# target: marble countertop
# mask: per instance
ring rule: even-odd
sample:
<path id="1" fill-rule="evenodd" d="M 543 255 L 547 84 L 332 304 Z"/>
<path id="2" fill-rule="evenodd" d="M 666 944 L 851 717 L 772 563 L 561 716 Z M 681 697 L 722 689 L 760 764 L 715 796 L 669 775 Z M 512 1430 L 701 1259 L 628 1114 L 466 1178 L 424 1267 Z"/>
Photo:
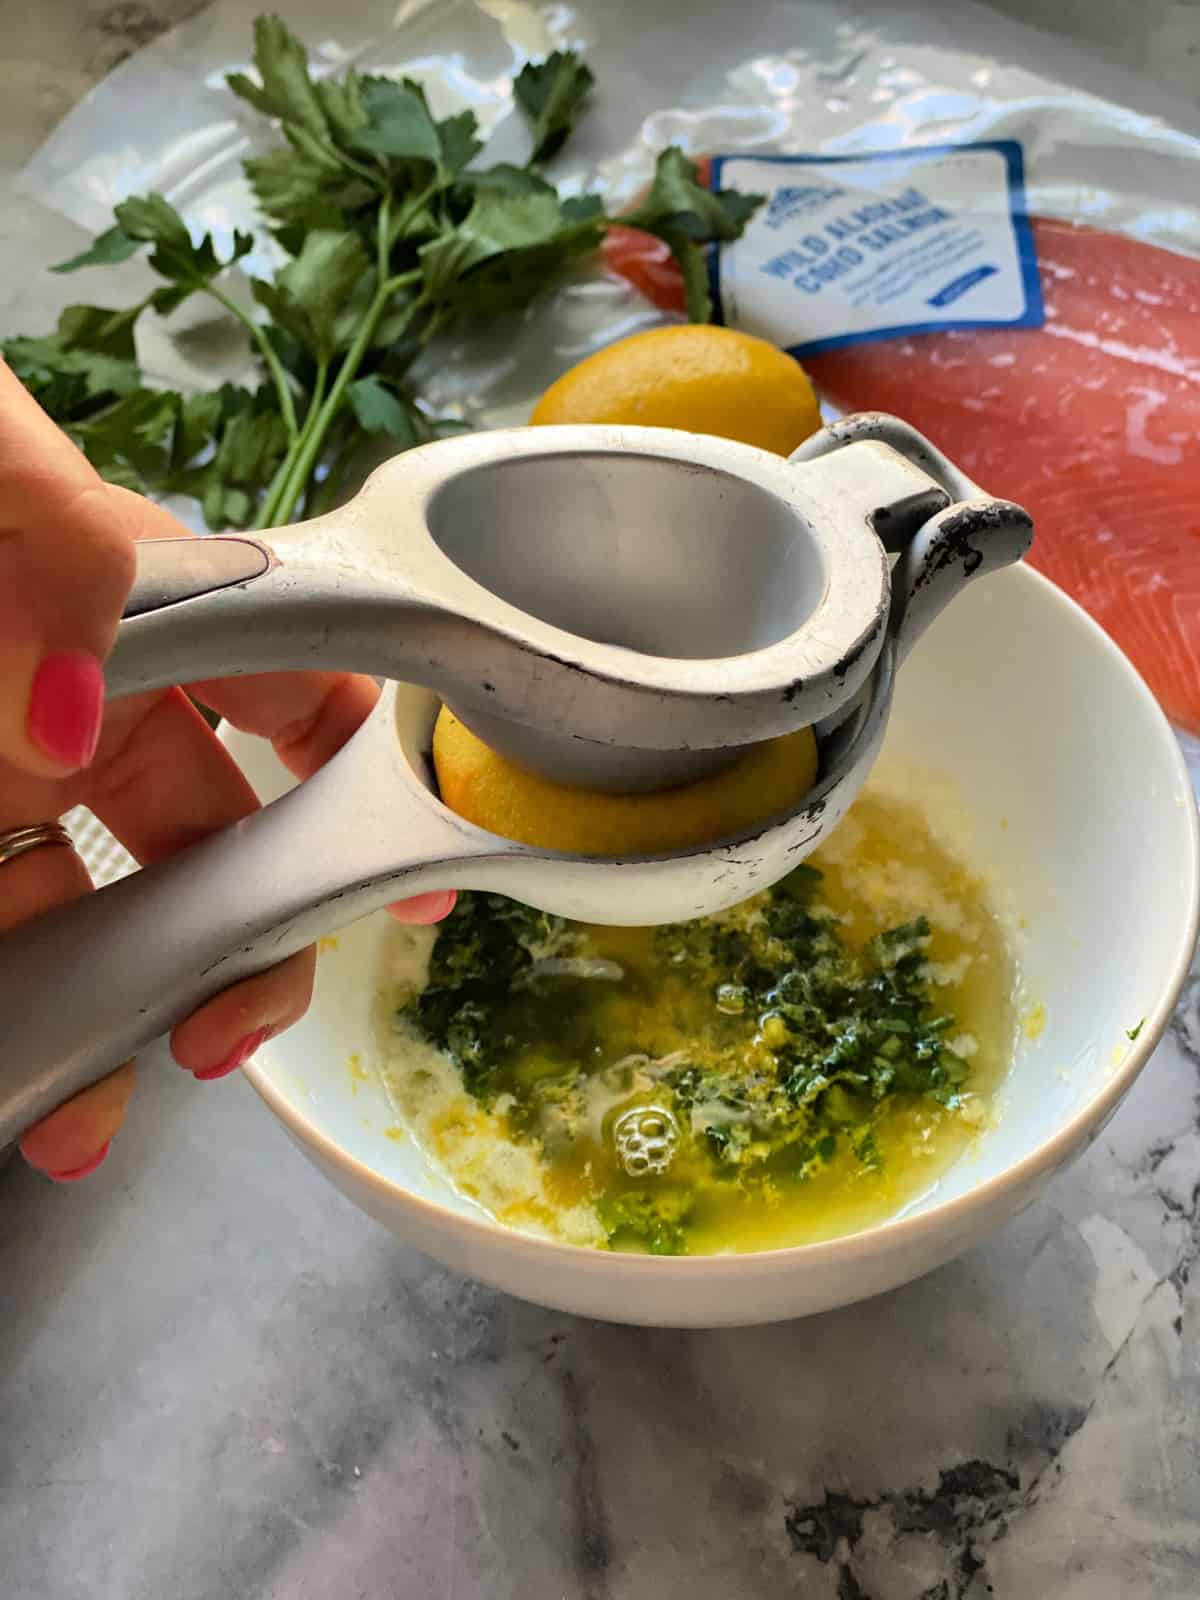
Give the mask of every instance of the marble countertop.
<path id="1" fill-rule="evenodd" d="M 589 1323 L 535 1309 L 453 1276 L 369 1224 L 310 1169 L 240 1080 L 204 1093 L 165 1060 L 146 1059 L 131 1121 L 101 1174 L 83 1186 L 57 1189 L 14 1161 L 0 1176 L 0 1591 L 7 1600 L 558 1600 L 739 1600 L 797 1594 L 817 1600 L 1193 1600 L 1200 1585 L 1200 1284 L 1190 1274 L 1200 1251 L 1200 975 L 1195 975 L 1164 1043 L 1102 1139 L 1031 1208 L 981 1249 L 887 1298 L 802 1323 L 735 1332 L 671 1333 Z M 0 164 L 15 168 L 92 81 L 153 34 L 195 10 L 194 0 L 1 0 Z M 1056 9 L 1062 27 L 1193 97 L 1200 11 L 1181 0 L 1072 0 Z M 0 180 L 0 295 L 6 321 L 25 294 L 22 260 L 76 242 L 70 225 L 14 194 Z M 1004 0 L 1001 9 L 1030 18 L 1030 0 Z"/>

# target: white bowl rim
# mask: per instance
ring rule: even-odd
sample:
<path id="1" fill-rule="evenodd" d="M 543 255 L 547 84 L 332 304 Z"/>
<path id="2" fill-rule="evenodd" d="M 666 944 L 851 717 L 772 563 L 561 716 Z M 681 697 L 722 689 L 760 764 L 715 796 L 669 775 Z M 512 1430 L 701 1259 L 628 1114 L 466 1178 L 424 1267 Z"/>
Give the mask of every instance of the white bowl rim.
<path id="1" fill-rule="evenodd" d="M 1189 973 L 1200 930 L 1200 808 L 1187 804 L 1187 860 L 1181 864 L 1191 904 L 1190 915 L 1159 1001 L 1143 1021 L 1129 1051 L 1100 1088 L 1054 1134 L 992 1178 L 914 1215 L 898 1216 L 858 1231 L 814 1243 L 747 1252 L 656 1257 L 632 1252 L 610 1252 L 521 1232 L 482 1214 L 476 1217 L 421 1197 L 349 1153 L 296 1106 L 255 1057 L 242 1069 L 261 1099 L 292 1133 L 326 1162 L 341 1167 L 388 1202 L 423 1214 L 487 1245 L 499 1236 L 519 1255 L 553 1256 L 563 1261 L 604 1261 L 607 1271 L 616 1266 L 622 1274 L 692 1275 L 754 1262 L 779 1266 L 826 1265 L 837 1259 L 873 1257 L 880 1248 L 903 1247 L 942 1230 L 950 1218 L 1002 1200 L 1063 1163 L 1093 1128 L 1099 1128 L 1131 1087 L 1164 1034 Z M 1191 780 L 1178 738 L 1141 675 L 1108 634 L 1077 603 L 1042 574 L 1022 562 L 1019 569 L 1074 621 L 1085 623 L 1095 642 L 1131 680 L 1151 722 L 1157 726 L 1184 794 L 1193 797 Z"/>

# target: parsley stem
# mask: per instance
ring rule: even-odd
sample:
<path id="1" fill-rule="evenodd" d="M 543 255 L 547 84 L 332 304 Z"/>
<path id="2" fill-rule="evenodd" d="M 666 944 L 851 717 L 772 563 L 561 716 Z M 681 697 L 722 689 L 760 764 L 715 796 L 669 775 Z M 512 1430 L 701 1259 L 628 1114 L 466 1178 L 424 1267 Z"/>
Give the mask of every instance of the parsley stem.
<path id="1" fill-rule="evenodd" d="M 286 374 L 262 327 L 228 296 L 210 281 L 204 285 L 206 293 L 245 326 L 258 347 L 270 374 L 276 391 L 281 415 L 290 440 L 294 443 L 300 437 L 292 395 Z"/>
<path id="2" fill-rule="evenodd" d="M 306 501 L 306 515 L 313 517 L 318 517 L 333 509 L 347 474 L 362 444 L 362 439 L 359 435 L 350 437 L 329 463 L 326 476 L 314 491 L 310 500 Z"/>
<path id="3" fill-rule="evenodd" d="M 314 407 L 296 443 L 289 452 L 290 467 L 271 511 L 271 522 L 282 524 L 290 520 L 318 459 L 325 437 L 341 406 L 347 389 L 368 350 L 382 315 L 395 290 L 421 274 L 420 268 L 380 284 L 365 314 L 353 341 L 342 362 L 329 393 L 318 409 Z M 410 304 L 400 324 L 400 332 L 423 302 L 420 297 Z"/>
<path id="4" fill-rule="evenodd" d="M 396 237 L 402 236 L 410 221 L 444 185 L 440 178 L 430 184 L 414 198 L 409 203 L 401 213 L 395 227 Z"/>
<path id="5" fill-rule="evenodd" d="M 326 139 L 318 137 L 302 125 L 285 117 L 284 122 L 287 138 L 302 154 L 306 154 L 331 172 L 349 170 L 361 178 L 374 189 L 379 187 L 379 173 L 351 158 L 348 152 Z"/>
<path id="6" fill-rule="evenodd" d="M 271 478 L 266 495 L 252 524 L 252 530 L 259 531 L 270 528 L 274 522 L 274 507 L 290 466 L 290 455 L 285 455 Z"/>
<path id="7" fill-rule="evenodd" d="M 329 359 L 323 356 L 318 362 L 310 405 L 310 414 L 319 407 L 325 395 L 329 369 Z"/>
<path id="8" fill-rule="evenodd" d="M 423 268 L 417 267 L 388 279 L 384 287 L 388 298 L 398 290 L 415 282 L 423 276 Z M 411 309 L 415 310 L 418 302 L 414 302 Z"/>
<path id="9" fill-rule="evenodd" d="M 328 378 L 329 363 L 328 358 L 323 358 L 318 363 L 313 387 L 304 424 L 300 431 L 298 439 L 294 442 L 273 475 L 265 498 L 253 525 L 256 530 L 269 528 L 278 524 L 278 505 L 286 484 L 290 479 L 297 446 L 315 420 L 324 397 Z"/>
<path id="10" fill-rule="evenodd" d="M 390 188 L 383 196 L 380 206 L 377 230 L 377 270 L 380 285 L 386 280 L 390 256 L 389 220 L 392 195 Z"/>

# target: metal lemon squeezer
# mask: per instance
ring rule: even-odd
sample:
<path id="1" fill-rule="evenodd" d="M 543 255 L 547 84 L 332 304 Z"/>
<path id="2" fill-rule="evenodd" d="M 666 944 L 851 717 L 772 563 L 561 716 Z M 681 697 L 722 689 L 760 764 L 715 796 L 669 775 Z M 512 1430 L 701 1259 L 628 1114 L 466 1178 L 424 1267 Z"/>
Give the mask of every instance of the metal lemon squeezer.
<path id="1" fill-rule="evenodd" d="M 392 680 L 365 726 L 323 770 L 242 823 L 0 938 L 0 1146 L 218 992 L 398 897 L 449 887 L 494 890 L 573 919 L 621 924 L 677 921 L 713 913 L 773 884 L 821 842 L 859 792 L 883 740 L 898 665 L 926 627 L 967 582 L 1018 560 L 1031 543 L 1031 519 L 1017 506 L 987 497 L 911 427 L 871 413 L 842 420 L 812 438 L 788 461 L 730 441 L 659 429 L 580 426 L 476 433 L 425 446 L 383 465 L 344 509 L 270 534 L 147 543 L 107 670 L 110 696 L 220 676 L 285 669 L 348 669 Z M 753 744 L 814 724 L 821 758 L 817 784 L 799 807 L 739 838 L 668 856 L 622 859 L 569 856 L 523 846 L 476 829 L 438 802 L 427 752 L 441 699 L 485 741 L 518 763 L 565 784 L 625 792 L 671 787 L 706 776 Z"/>

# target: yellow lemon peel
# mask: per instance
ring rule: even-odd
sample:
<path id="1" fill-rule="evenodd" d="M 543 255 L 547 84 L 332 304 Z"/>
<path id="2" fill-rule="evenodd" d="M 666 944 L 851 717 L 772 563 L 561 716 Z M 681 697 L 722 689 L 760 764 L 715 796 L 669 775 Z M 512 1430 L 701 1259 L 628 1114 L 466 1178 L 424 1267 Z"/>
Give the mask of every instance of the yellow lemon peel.
<path id="1" fill-rule="evenodd" d="M 648 794 L 614 795 L 565 787 L 523 770 L 492 750 L 444 707 L 434 729 L 433 759 L 443 802 L 458 814 L 494 834 L 539 848 L 602 856 L 641 855 L 697 847 L 744 831 L 774 814 L 794 808 L 810 790 L 817 776 L 818 760 L 815 738 L 810 728 L 755 746 L 725 770 L 685 787 Z"/>
<path id="2" fill-rule="evenodd" d="M 808 376 L 796 360 L 760 338 L 710 324 L 657 328 L 631 336 L 602 349 L 570 369 L 545 392 L 529 419 L 533 425 L 600 423 L 674 428 L 741 441 L 786 456 L 821 426 L 819 404 Z"/>

